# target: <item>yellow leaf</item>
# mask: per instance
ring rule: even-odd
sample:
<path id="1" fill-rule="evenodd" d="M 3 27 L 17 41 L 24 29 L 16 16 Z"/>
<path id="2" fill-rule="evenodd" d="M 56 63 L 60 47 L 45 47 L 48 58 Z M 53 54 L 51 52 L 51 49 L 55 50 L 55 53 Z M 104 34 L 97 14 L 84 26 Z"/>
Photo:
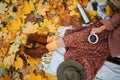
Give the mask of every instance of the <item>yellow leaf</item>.
<path id="1" fill-rule="evenodd" d="M 2 30 L 2 32 L 7 33 L 8 31 L 6 27 L 3 27 Z"/>
<path id="2" fill-rule="evenodd" d="M 28 58 L 28 62 L 31 64 L 37 64 L 42 60 L 40 58 L 36 58 L 36 59 L 29 56 Z"/>
<path id="3" fill-rule="evenodd" d="M 40 22 L 40 26 L 42 27 L 46 27 L 50 25 L 51 25 L 51 21 L 47 19 L 46 20 L 45 18 L 43 22 Z"/>
<path id="4" fill-rule="evenodd" d="M 23 14 L 28 14 L 32 11 L 34 11 L 35 7 L 33 1 L 31 0 L 28 2 L 29 1 L 24 1 L 23 7 L 22 10 Z"/>
<path id="5" fill-rule="evenodd" d="M 51 33 L 55 33 L 57 29 L 58 28 L 54 25 L 56 24 L 52 24 L 52 25 L 47 26 L 49 32 Z"/>
<path id="6" fill-rule="evenodd" d="M 29 80 L 47 80 L 47 78 L 42 76 L 41 74 L 35 75 L 34 73 L 30 73 L 29 76 Z"/>
<path id="7" fill-rule="evenodd" d="M 20 29 L 23 25 L 20 19 L 15 19 L 17 20 L 10 20 L 8 25 L 6 25 L 6 28 L 10 31 L 16 31 L 20 30 Z"/>
<path id="8" fill-rule="evenodd" d="M 8 54 L 9 52 L 9 54 L 14 53 L 16 53 L 19 49 L 20 44 L 19 46 L 19 44 L 15 45 L 16 44 L 12 44 L 10 47 Z"/>
<path id="9" fill-rule="evenodd" d="M 96 12 L 91 10 L 87 10 L 88 16 L 89 14 L 91 21 L 92 19 L 92 22 L 96 21 L 96 16 L 99 14 Z"/>
<path id="10" fill-rule="evenodd" d="M 69 0 L 68 3 L 69 6 L 68 7 L 69 10 L 73 10 L 77 8 L 78 2 L 78 0 Z"/>
<path id="11" fill-rule="evenodd" d="M 7 9 L 6 6 L 8 5 L 5 3 L 1 3 L 0 1 L 0 14 L 4 14 Z"/>
<path id="12" fill-rule="evenodd" d="M 77 12 L 73 10 L 71 11 L 70 12 L 70 16 L 75 16 L 80 17 L 80 14 Z"/>
<path id="13" fill-rule="evenodd" d="M 46 15 L 46 11 L 49 11 L 49 5 L 47 4 L 44 5 L 40 4 L 37 6 L 37 12 L 40 16 L 41 15 L 45 16 Z"/>
<path id="14" fill-rule="evenodd" d="M 11 54 L 11 55 L 7 57 L 3 60 L 4 64 L 4 68 L 5 66 L 8 70 L 10 66 L 13 65 L 15 56 L 15 54 Z"/>
<path id="15" fill-rule="evenodd" d="M 20 69 L 23 68 L 23 64 L 24 66 L 23 61 L 20 57 L 17 57 L 15 63 L 14 61 L 14 66 L 16 69 Z"/>
<path id="16" fill-rule="evenodd" d="M 39 27 L 38 23 L 34 24 L 30 22 L 28 22 L 25 26 L 25 28 L 23 28 L 23 33 L 26 34 L 34 33 L 39 31 Z"/>
<path id="17" fill-rule="evenodd" d="M 113 11 L 112 13 L 112 10 L 108 4 L 105 8 L 106 12 L 107 17 L 108 16 L 112 15 Z"/>
<path id="18" fill-rule="evenodd" d="M 49 73 L 45 73 L 45 74 L 48 78 L 48 80 L 57 80 L 57 76 Z"/>

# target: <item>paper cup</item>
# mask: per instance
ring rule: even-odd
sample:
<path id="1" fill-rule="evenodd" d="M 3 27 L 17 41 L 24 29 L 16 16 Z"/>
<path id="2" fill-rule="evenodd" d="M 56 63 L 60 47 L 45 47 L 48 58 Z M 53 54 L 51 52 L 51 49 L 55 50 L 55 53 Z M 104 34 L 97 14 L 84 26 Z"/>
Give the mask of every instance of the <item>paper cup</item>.
<path id="1" fill-rule="evenodd" d="M 97 43 L 99 39 L 97 34 L 90 34 L 88 37 L 88 41 L 93 44 Z"/>

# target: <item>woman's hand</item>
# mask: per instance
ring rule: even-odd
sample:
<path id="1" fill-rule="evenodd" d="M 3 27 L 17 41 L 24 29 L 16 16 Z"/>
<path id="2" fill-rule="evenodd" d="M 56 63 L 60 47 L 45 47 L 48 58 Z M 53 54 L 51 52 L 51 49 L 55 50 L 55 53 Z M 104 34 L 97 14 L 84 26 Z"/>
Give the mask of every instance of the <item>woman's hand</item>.
<path id="1" fill-rule="evenodd" d="M 104 26 L 102 26 L 98 28 L 93 28 L 90 33 L 91 34 L 98 34 L 105 30 L 107 28 Z"/>

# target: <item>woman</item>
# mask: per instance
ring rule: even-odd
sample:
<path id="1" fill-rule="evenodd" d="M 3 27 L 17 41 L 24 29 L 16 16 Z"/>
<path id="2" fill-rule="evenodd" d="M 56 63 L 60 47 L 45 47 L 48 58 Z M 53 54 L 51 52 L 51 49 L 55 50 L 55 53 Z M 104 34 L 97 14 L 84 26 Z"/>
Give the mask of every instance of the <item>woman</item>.
<path id="1" fill-rule="evenodd" d="M 94 80 L 120 80 L 120 10 L 119 12 L 120 8 L 120 1 L 116 0 L 117 1 L 113 0 L 109 0 L 114 4 L 112 5 L 115 5 L 118 10 L 118 13 L 111 18 L 112 19 L 106 20 L 101 20 L 101 21 L 104 25 L 99 28 L 93 28 L 91 32 L 92 35 L 94 33 L 101 34 L 101 32 L 105 30 L 109 30 L 109 34 L 108 39 L 109 47 L 111 56 L 108 57 L 104 64 L 98 72 L 95 77 Z"/>
<path id="2" fill-rule="evenodd" d="M 94 24 L 90 25 L 90 27 L 86 27 L 82 28 L 81 29 L 76 31 L 77 30 L 71 30 L 67 31 L 65 36 L 63 38 L 49 37 L 42 37 L 38 35 L 34 34 L 30 35 L 28 38 L 28 44 L 32 43 L 33 42 L 37 43 L 37 42 L 41 43 L 46 44 L 46 46 L 42 46 L 37 48 L 31 48 L 25 47 L 24 50 L 25 53 L 32 56 L 36 56 L 41 57 L 43 53 L 45 53 L 51 50 L 53 50 L 60 47 L 66 47 L 66 51 L 67 50 L 64 57 L 65 57 L 65 61 L 66 60 L 70 59 L 75 60 L 82 64 L 86 70 L 87 75 L 88 79 L 89 80 L 93 80 L 94 77 L 97 72 L 101 67 L 107 58 L 110 54 L 114 56 L 118 56 L 120 52 L 119 46 L 120 40 L 118 36 L 120 35 L 120 29 L 119 27 L 120 23 L 120 19 L 118 18 L 118 20 L 114 19 L 114 15 L 113 18 L 109 19 L 109 20 L 103 20 Z M 90 33 L 97 33 L 99 37 L 99 39 L 98 43 L 94 44 L 89 43 L 87 39 Z M 112 23 L 112 28 L 110 25 L 106 25 L 106 22 L 107 21 L 107 23 L 110 23 L 110 21 L 114 21 Z M 117 47 L 114 48 L 118 50 L 117 51 L 113 49 L 110 47 L 112 45 Z M 120 16 L 119 12 L 117 15 L 117 17 L 118 17 Z M 109 30 L 112 30 L 113 29 L 115 30 L 111 31 L 107 31 Z M 116 35 L 117 37 L 117 38 L 115 37 Z M 114 38 L 115 40 L 115 41 L 113 40 Z M 117 44 L 116 42 L 117 39 Z M 108 43 L 109 40 L 109 45 Z M 113 28 L 117 28 L 115 29 Z M 115 16 L 116 18 L 116 15 Z M 108 28 L 109 27 L 111 28 Z M 99 33 L 101 34 L 98 34 Z"/>
<path id="3" fill-rule="evenodd" d="M 34 56 L 40 57 L 45 53 L 51 50 L 53 50 L 60 47 L 66 47 L 66 51 L 67 50 L 64 57 L 65 57 L 65 61 L 66 60 L 70 59 L 75 60 L 82 64 L 86 70 L 87 76 L 88 76 L 88 80 L 93 80 L 94 77 L 97 72 L 103 64 L 109 54 L 107 39 L 108 32 L 105 32 L 105 31 L 100 34 L 98 34 L 100 38 L 99 42 L 95 44 L 92 44 L 88 42 L 87 37 L 89 36 L 91 29 L 92 31 L 93 26 L 98 27 L 102 25 L 101 23 L 97 23 L 89 27 L 85 27 L 77 31 L 73 31 L 75 30 L 70 31 L 70 30 L 66 32 L 66 35 L 62 38 L 56 39 L 56 37 L 48 37 L 47 40 L 44 38 L 43 42 L 42 41 L 41 37 L 35 34 L 33 34 L 28 37 L 28 41 L 26 42 L 31 43 L 33 41 L 34 43 L 39 41 L 39 43 L 41 43 L 46 42 L 45 43 L 49 42 L 50 43 L 45 46 L 43 46 L 36 48 L 31 48 L 25 47 L 24 50 L 25 53 L 33 57 Z M 53 42 L 50 42 L 51 41 Z"/>

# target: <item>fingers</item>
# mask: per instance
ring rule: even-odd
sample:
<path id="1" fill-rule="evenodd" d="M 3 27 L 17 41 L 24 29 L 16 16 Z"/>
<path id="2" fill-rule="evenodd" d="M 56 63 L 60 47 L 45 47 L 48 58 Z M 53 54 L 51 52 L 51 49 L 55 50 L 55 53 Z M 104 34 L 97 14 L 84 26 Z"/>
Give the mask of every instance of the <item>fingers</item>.
<path id="1" fill-rule="evenodd" d="M 97 30 L 96 28 L 93 28 L 90 33 L 91 34 L 95 34 Z"/>
<path id="2" fill-rule="evenodd" d="M 102 31 L 101 27 L 97 28 L 93 28 L 90 33 L 91 34 L 98 34 L 102 32 Z"/>

